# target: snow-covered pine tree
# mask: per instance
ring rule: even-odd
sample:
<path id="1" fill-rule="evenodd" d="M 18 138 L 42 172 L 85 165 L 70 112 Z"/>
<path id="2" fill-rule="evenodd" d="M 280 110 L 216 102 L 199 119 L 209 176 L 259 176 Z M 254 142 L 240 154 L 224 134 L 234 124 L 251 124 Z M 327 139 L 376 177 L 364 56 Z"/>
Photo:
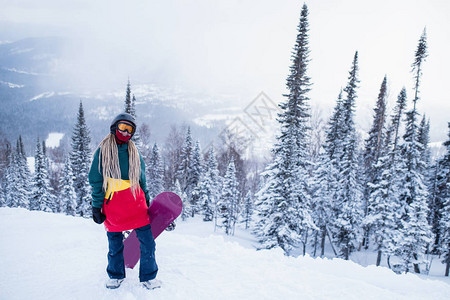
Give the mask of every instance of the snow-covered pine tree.
<path id="1" fill-rule="evenodd" d="M 423 144 L 419 141 L 418 114 L 416 106 L 419 99 L 419 86 L 422 73 L 422 64 L 427 56 L 426 34 L 425 29 L 419 41 L 415 56 L 415 60 L 412 65 L 415 82 L 415 96 L 412 110 L 407 113 L 405 133 L 403 137 L 402 154 L 404 166 L 404 183 L 400 195 L 400 201 L 404 208 L 404 213 L 402 219 L 402 232 L 403 238 L 400 249 L 405 268 L 408 272 L 412 263 L 416 273 L 420 273 L 419 264 L 424 262 L 422 257 L 427 249 L 427 247 L 432 241 L 432 235 L 431 228 L 427 220 L 429 212 L 428 201 L 428 193 L 423 172 L 425 169 L 425 163 L 422 159 L 422 155 L 424 150 Z"/>
<path id="2" fill-rule="evenodd" d="M 30 198 L 30 210 L 37 210 L 49 212 L 55 212 L 55 198 L 52 194 L 52 190 L 50 184 L 48 176 L 47 161 L 43 151 L 42 146 L 38 138 L 36 146 L 35 157 L 35 169 Z"/>
<path id="3" fill-rule="evenodd" d="M 11 145 L 8 140 L 1 140 L 0 145 L 0 198 L 1 204 L 0 202 L 0 207 L 7 206 L 7 196 L 6 192 L 8 189 L 7 172 L 12 159 L 11 157 L 12 155 Z"/>
<path id="4" fill-rule="evenodd" d="M 161 158 L 157 144 L 155 143 L 153 147 L 148 165 L 146 166 L 147 170 L 147 182 L 150 198 L 152 200 L 155 196 L 164 191 L 164 184 L 163 180 L 164 172 L 162 164 Z"/>
<path id="5" fill-rule="evenodd" d="M 341 139 L 343 135 L 342 131 L 344 127 L 343 120 L 344 111 L 342 89 L 338 96 L 336 104 L 332 115 L 328 123 L 328 128 L 326 131 L 326 136 L 324 148 L 325 152 L 330 160 L 337 166 L 338 164 L 338 160 L 342 154 L 342 148 L 343 148 Z"/>
<path id="6" fill-rule="evenodd" d="M 415 58 L 413 64 L 411 65 L 412 69 L 412 72 L 414 72 L 414 78 L 415 82 L 414 87 L 415 94 L 414 101 L 414 109 L 415 111 L 416 102 L 420 99 L 419 94 L 420 80 L 422 75 L 422 65 L 425 61 L 428 56 L 427 43 L 427 38 L 426 29 L 424 29 L 422 34 L 419 40 L 417 48 L 415 54 Z"/>
<path id="7" fill-rule="evenodd" d="M 64 213 L 68 215 L 75 216 L 77 207 L 77 196 L 74 187 L 74 176 L 71 165 L 70 158 L 66 158 L 64 166 L 63 176 L 61 176 L 59 184 L 60 193 L 58 198 L 59 202 L 59 207 L 58 212 Z"/>
<path id="8" fill-rule="evenodd" d="M 125 112 L 131 114 L 132 110 L 132 105 L 131 90 L 131 86 L 129 78 L 128 80 L 126 90 L 126 94 L 125 98 L 124 109 Z"/>
<path id="9" fill-rule="evenodd" d="M 429 250 L 433 252 L 437 252 L 438 243 L 440 234 L 439 229 L 440 210 L 443 204 L 436 199 L 436 183 L 438 168 L 438 162 L 432 163 L 430 148 L 428 146 L 429 142 L 430 120 L 426 121 L 426 116 L 424 115 L 420 123 L 418 130 L 418 141 L 422 147 L 421 155 L 422 167 L 420 171 L 424 177 L 424 184 L 427 185 L 428 191 L 428 202 L 429 210 L 428 221 L 431 226 L 434 239 L 434 243 Z"/>
<path id="10" fill-rule="evenodd" d="M 312 218 L 317 229 L 313 233 L 312 245 L 314 249 L 313 255 L 316 256 L 317 248 L 320 247 L 320 256 L 323 257 L 325 253 L 325 244 L 329 229 L 330 222 L 334 217 L 333 202 L 336 197 L 338 182 L 338 172 L 333 162 L 330 158 L 328 153 L 321 153 L 319 162 L 313 174 L 314 180 L 312 186 L 313 191 L 312 212 Z"/>
<path id="11" fill-rule="evenodd" d="M 365 217 L 363 225 L 371 229 L 372 237 L 378 253 L 377 258 L 376 265 L 379 266 L 381 262 L 382 254 L 391 255 L 395 254 L 395 250 L 400 236 L 398 235 L 399 221 L 400 217 L 399 212 L 401 208 L 397 199 L 396 191 L 398 187 L 398 181 L 396 181 L 396 164 L 392 163 L 391 154 L 393 142 L 394 128 L 391 123 L 388 129 L 380 151 L 380 155 L 373 167 L 374 175 L 368 183 L 370 190 L 368 197 L 368 213 Z"/>
<path id="12" fill-rule="evenodd" d="M 393 139 L 393 144 L 392 149 L 393 151 L 397 150 L 399 149 L 400 129 L 402 117 L 405 111 L 406 107 L 407 96 L 405 87 L 403 87 L 398 96 L 397 99 L 396 105 L 394 109 L 394 115 L 391 116 L 392 120 L 392 126 L 394 134 Z M 394 152 L 392 154 L 393 158 L 394 156 Z"/>
<path id="13" fill-rule="evenodd" d="M 386 131 L 386 135 L 377 164 L 373 167 L 378 171 L 374 172 L 375 176 L 369 184 L 370 188 L 368 213 L 363 223 L 372 228 L 375 244 L 378 252 L 376 265 L 380 265 L 382 254 L 389 256 L 399 253 L 398 247 L 401 236 L 400 228 L 401 216 L 400 212 L 401 206 L 399 202 L 398 191 L 402 185 L 402 162 L 400 152 L 400 147 L 398 147 L 398 136 L 400 123 L 406 104 L 406 91 L 404 87 L 399 94 L 397 100 L 393 115 L 391 117 L 391 121 Z"/>
<path id="14" fill-rule="evenodd" d="M 220 185 L 219 176 L 218 165 L 213 145 L 208 152 L 208 158 L 205 166 L 205 170 L 201 177 L 198 187 L 199 204 L 200 210 L 203 215 L 203 221 L 212 221 L 215 216 L 215 212 L 216 204 L 218 200 L 220 191 Z"/>
<path id="15" fill-rule="evenodd" d="M 2 183 L 0 186 L 0 207 L 4 207 L 7 206 L 6 203 L 6 194 L 3 187 L 3 180 Z"/>
<path id="16" fill-rule="evenodd" d="M 428 146 L 429 142 L 430 120 L 426 121 L 426 116 L 424 115 L 420 123 L 418 130 L 418 141 L 422 146 L 421 159 L 424 163 L 423 167 L 425 168 L 421 171 L 424 176 L 429 177 L 430 175 L 430 171 L 429 167 L 431 164 L 431 155 L 429 147 Z"/>
<path id="17" fill-rule="evenodd" d="M 311 85 L 307 70 L 309 59 L 309 46 L 308 35 L 309 27 L 307 6 L 304 4 L 301 11 L 296 42 L 292 54 L 292 63 L 286 85 L 289 91 L 285 96 L 287 100 L 279 105 L 282 112 L 278 116 L 281 130 L 273 149 L 274 160 L 263 173 L 265 184 L 257 194 L 258 220 L 255 229 L 262 247 L 266 248 L 281 247 L 287 255 L 301 241 L 305 241 L 309 230 L 312 224 L 305 225 L 310 221 L 310 198 L 306 173 L 307 169 L 311 167 L 308 160 L 309 154 L 309 126 L 310 111 L 308 94 Z"/>
<path id="18" fill-rule="evenodd" d="M 187 178 L 187 185 L 186 192 L 188 196 L 191 208 L 191 217 L 194 217 L 196 213 L 200 210 L 199 203 L 199 199 L 200 195 L 198 187 L 199 182 L 202 175 L 202 163 L 200 145 L 198 141 L 197 141 L 193 150 L 191 153 L 191 157 L 189 161 L 188 171 Z"/>
<path id="19" fill-rule="evenodd" d="M 439 228 L 440 226 L 440 238 L 439 242 L 440 246 L 440 251 L 443 261 L 446 265 L 445 276 L 449 276 L 450 266 L 450 121 L 448 124 L 448 138 L 444 145 L 447 150 L 445 156 L 438 162 L 439 168 L 437 179 L 437 193 L 436 197 L 438 202 L 443 204 L 440 210 Z"/>
<path id="20" fill-rule="evenodd" d="M 125 112 L 131 115 L 137 120 L 136 109 L 136 100 L 135 95 L 131 96 L 131 84 L 129 78 L 128 80 L 126 90 L 126 94 L 124 104 L 124 112 Z M 139 133 L 140 129 L 140 127 L 138 127 L 132 138 L 135 143 L 136 147 L 140 150 L 143 149 L 143 143 Z"/>
<path id="21" fill-rule="evenodd" d="M 16 191 L 16 181 L 18 181 L 17 167 L 16 166 L 17 161 L 15 152 L 10 152 L 8 156 L 8 160 L 9 160 L 7 168 L 5 172 L 4 177 L 3 185 L 5 197 L 5 205 L 8 207 L 16 207 L 17 205 L 16 201 L 17 197 L 18 191 Z"/>
<path id="22" fill-rule="evenodd" d="M 321 256 L 323 256 L 325 251 L 325 241 L 327 236 L 329 236 L 330 224 L 330 220 L 335 219 L 334 201 L 337 196 L 339 173 L 339 160 L 342 154 L 342 143 L 343 115 L 344 113 L 343 108 L 342 89 L 338 96 L 333 113 L 329 120 L 325 130 L 325 142 L 322 146 L 324 151 L 320 153 L 319 160 L 314 170 L 312 188 L 313 193 L 312 210 L 313 221 L 318 229 L 313 233 L 314 239 L 311 241 L 314 248 L 314 257 L 316 254 L 320 242 Z"/>
<path id="23" fill-rule="evenodd" d="M 134 94 L 133 95 L 131 102 L 130 112 L 129 113 L 136 118 L 137 117 L 136 112 L 136 98 Z"/>
<path id="24" fill-rule="evenodd" d="M 19 136 L 16 153 L 17 157 L 16 166 L 19 178 L 18 177 L 17 187 L 20 192 L 17 196 L 17 203 L 18 207 L 29 208 L 29 194 L 31 178 L 31 174 L 28 167 L 27 159 L 23 142 L 21 136 Z"/>
<path id="25" fill-rule="evenodd" d="M 430 166 L 430 174 L 431 176 L 428 189 L 429 191 L 429 214 L 428 219 L 431 226 L 434 237 L 434 242 L 430 251 L 434 254 L 439 254 L 441 236 L 440 235 L 440 229 L 441 211 L 443 207 L 442 199 L 440 197 L 440 189 L 439 185 L 441 173 L 441 162 L 442 161 L 438 160 Z"/>
<path id="26" fill-rule="evenodd" d="M 178 180 L 179 179 L 176 179 L 174 187 L 172 188 L 173 192 L 180 196 L 180 197 L 182 200 L 183 205 L 181 214 L 181 218 L 184 222 L 189 216 L 188 212 L 190 211 L 190 205 L 188 201 L 187 202 L 187 197 L 186 193 L 182 191 L 181 186 Z"/>
<path id="27" fill-rule="evenodd" d="M 172 125 L 170 129 L 169 133 L 165 141 L 164 147 L 163 158 L 165 168 L 164 169 L 164 185 L 166 189 L 170 189 L 174 186 L 177 179 L 177 171 L 180 164 L 180 159 L 182 151 L 184 140 L 180 131 L 176 125 Z"/>
<path id="28" fill-rule="evenodd" d="M 91 140 L 85 118 L 82 102 L 80 101 L 77 117 L 77 121 L 74 127 L 71 140 L 71 145 L 72 149 L 70 154 L 70 158 L 75 179 L 74 183 L 74 187 L 77 194 L 77 215 L 88 218 L 91 214 L 91 208 L 90 204 L 91 198 L 91 190 L 88 179 L 91 157 L 90 144 Z"/>
<path id="29" fill-rule="evenodd" d="M 245 229 L 248 229 L 252 220 L 252 216 L 254 208 L 254 203 L 253 196 L 251 191 L 248 191 L 244 198 L 243 199 L 242 211 L 241 215 L 242 217 L 242 223 L 245 223 Z"/>
<path id="30" fill-rule="evenodd" d="M 30 208 L 29 198 L 31 185 L 30 183 L 31 179 L 21 138 L 19 136 L 16 146 L 15 151 L 10 153 L 9 156 L 10 161 L 6 171 L 5 204 L 9 207 L 13 207 Z"/>
<path id="31" fill-rule="evenodd" d="M 227 235 L 234 235 L 235 226 L 237 218 L 239 211 L 239 199 L 240 197 L 238 187 L 238 182 L 236 176 L 236 170 L 234 162 L 234 158 L 233 157 L 229 164 L 225 175 L 223 181 L 222 191 L 217 207 L 219 216 L 222 218 L 222 227 L 224 228 Z"/>
<path id="32" fill-rule="evenodd" d="M 374 113 L 373 122 L 367 138 L 365 142 L 365 149 L 363 154 L 364 160 L 364 196 L 363 200 L 364 206 L 364 216 L 368 216 L 368 209 L 370 205 L 368 202 L 369 196 L 372 192 L 372 188 L 368 183 L 374 182 L 374 179 L 381 176 L 376 173 L 384 171 L 376 167 L 382 150 L 382 145 L 385 139 L 386 100 L 387 94 L 387 76 L 385 76 L 381 85 Z M 363 241 L 363 245 L 368 249 L 370 226 L 364 229 L 365 233 Z"/>
<path id="33" fill-rule="evenodd" d="M 193 144 L 190 127 L 188 127 L 186 132 L 185 139 L 181 152 L 178 168 L 177 169 L 176 177 L 180 184 L 182 192 L 187 192 L 188 182 L 188 177 L 191 155 L 193 151 Z"/>
<path id="34" fill-rule="evenodd" d="M 358 52 L 355 53 L 351 68 L 349 72 L 348 83 L 344 91 L 347 94 L 342 103 L 343 114 L 342 115 L 342 126 L 340 139 L 342 144 L 342 152 L 339 158 L 339 163 L 337 168 L 339 171 L 339 184 L 337 192 L 337 197 L 334 203 L 334 208 L 336 213 L 336 217 L 333 221 L 333 232 L 335 241 L 340 250 L 340 256 L 347 260 L 349 259 L 350 255 L 357 247 L 361 239 L 361 223 L 363 212 L 361 200 L 362 196 L 361 185 L 358 178 L 359 166 L 359 161 L 358 145 L 354 117 L 357 84 L 359 83 L 358 74 Z"/>

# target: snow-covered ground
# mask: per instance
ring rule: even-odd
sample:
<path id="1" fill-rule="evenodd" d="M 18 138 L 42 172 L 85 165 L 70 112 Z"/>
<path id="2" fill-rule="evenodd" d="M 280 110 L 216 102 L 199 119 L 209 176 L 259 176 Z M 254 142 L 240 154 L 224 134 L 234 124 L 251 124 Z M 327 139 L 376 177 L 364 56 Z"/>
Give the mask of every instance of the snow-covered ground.
<path id="1" fill-rule="evenodd" d="M 163 288 L 152 291 L 145 290 L 138 282 L 138 266 L 132 270 L 127 270 L 127 279 L 118 290 L 107 290 L 104 285 L 106 279 L 107 239 L 103 227 L 88 219 L 9 208 L 0 208 L 0 299 L 285 299 L 450 299 L 450 280 L 444 277 L 436 278 L 419 277 L 413 274 L 396 275 L 387 268 L 371 266 L 363 267 L 355 263 L 338 259 L 314 259 L 310 257 L 285 257 L 281 250 L 257 251 L 252 248 L 252 237 L 238 230 L 236 237 L 225 237 L 212 231 L 212 225 L 194 221 L 179 222 L 175 231 L 163 233 L 157 240 L 157 259 L 160 269 L 158 277 L 163 283 Z"/>

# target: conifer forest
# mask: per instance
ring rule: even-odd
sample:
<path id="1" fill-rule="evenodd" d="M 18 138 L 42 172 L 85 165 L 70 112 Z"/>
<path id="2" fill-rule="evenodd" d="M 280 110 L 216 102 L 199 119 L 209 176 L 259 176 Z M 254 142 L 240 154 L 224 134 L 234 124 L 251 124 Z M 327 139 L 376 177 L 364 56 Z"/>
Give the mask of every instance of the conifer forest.
<path id="1" fill-rule="evenodd" d="M 348 76 L 342 79 L 343 89 L 337 90 L 332 113 L 319 129 L 312 122 L 312 99 L 309 92 L 314 88 L 314 79 L 308 73 L 311 62 L 309 10 L 305 3 L 301 10 L 286 83 L 287 93 L 282 97 L 277 118 L 279 129 L 270 151 L 270 159 L 263 162 L 247 155 L 245 146 L 240 137 L 229 131 L 221 140 L 207 146 L 200 143 L 188 124 L 173 124 L 163 143 L 153 142 L 148 127 L 139 125 L 133 139 L 145 160 L 147 184 L 151 198 L 164 191 L 173 191 L 182 197 L 184 206 L 179 222 L 196 217 L 213 224 L 215 229 L 233 236 L 237 225 L 250 231 L 258 242 L 258 249 L 281 248 L 287 256 L 308 254 L 313 257 L 324 257 L 328 250 L 341 259 L 349 260 L 353 254 L 362 251 L 374 251 L 378 267 L 384 259 L 394 272 L 427 274 L 433 261 L 445 264 L 445 275 L 449 276 L 450 266 L 450 119 L 448 125 L 448 137 L 444 144 L 445 154 L 439 157 L 432 157 L 429 145 L 430 120 L 418 107 L 418 103 L 427 101 L 427 95 L 421 93 L 422 78 L 428 74 L 422 71 L 429 55 L 426 29 L 417 33 L 417 47 L 404 55 L 414 54 L 409 78 L 404 78 L 405 87 L 396 92 L 396 103 L 387 103 L 389 74 L 380 79 L 380 86 L 376 101 L 373 105 L 370 130 L 364 133 L 358 132 L 355 119 L 355 110 L 358 105 L 358 88 L 365 83 L 359 77 L 359 53 L 355 50 L 352 61 L 348 61 Z M 14 140 L 4 140 L 0 145 L 0 207 L 14 207 L 91 218 L 91 193 L 88 177 L 92 156 L 97 147 L 92 138 L 89 125 L 86 120 L 83 101 L 73 112 L 77 120 L 72 126 L 69 151 L 47 147 L 42 137 L 36 137 L 33 153 L 26 153 L 27 148 L 20 135 Z M 134 116 L 141 123 L 131 83 L 128 79 L 124 93 L 124 111 Z M 34 157 L 34 170 L 30 169 L 26 157 Z M 408 91 L 412 81 L 412 93 Z M 104 128 L 105 136 L 110 128 Z"/>

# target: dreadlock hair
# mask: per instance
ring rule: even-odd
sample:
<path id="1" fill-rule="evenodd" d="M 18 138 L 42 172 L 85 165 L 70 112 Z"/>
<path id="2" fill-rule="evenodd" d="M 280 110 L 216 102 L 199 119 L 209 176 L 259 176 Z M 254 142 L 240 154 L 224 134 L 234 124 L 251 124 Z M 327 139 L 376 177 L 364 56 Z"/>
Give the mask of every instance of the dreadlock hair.
<path id="1" fill-rule="evenodd" d="M 106 192 L 108 185 L 108 178 L 117 179 L 121 179 L 121 175 L 118 156 L 118 149 L 114 134 L 110 133 L 101 141 L 98 147 L 100 148 L 99 171 L 103 176 L 103 188 Z M 138 189 L 141 172 L 141 165 L 139 153 L 133 141 L 129 140 L 128 143 L 129 165 L 129 176 L 132 194 L 136 199 L 136 193 Z M 115 185 L 120 183 L 116 180 L 112 180 L 111 183 Z"/>

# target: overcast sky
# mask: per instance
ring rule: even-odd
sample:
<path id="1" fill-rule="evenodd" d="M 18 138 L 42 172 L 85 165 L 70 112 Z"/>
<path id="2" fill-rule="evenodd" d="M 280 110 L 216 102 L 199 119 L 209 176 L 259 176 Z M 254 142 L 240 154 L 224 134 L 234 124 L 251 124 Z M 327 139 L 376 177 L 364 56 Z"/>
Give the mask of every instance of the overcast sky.
<path id="1" fill-rule="evenodd" d="M 94 0 L 50 1 L 19 0 L 11 1 L 0 0 L 0 21 L 6 31 L 10 28 L 8 39 L 22 38 L 28 35 L 36 36 L 59 35 L 79 38 L 80 43 L 72 49 L 77 68 L 68 73 L 71 79 L 86 83 L 101 81 L 101 85 L 114 86 L 125 83 L 129 75 L 132 83 L 159 82 L 180 86 L 214 95 L 233 95 L 244 106 L 263 90 L 276 102 L 281 102 L 289 69 L 291 52 L 295 42 L 302 1 L 285 0 L 281 1 L 207 1 Z M 410 101 L 413 94 L 413 76 L 411 68 L 418 40 L 425 26 L 428 34 L 429 56 L 424 66 L 419 109 L 431 118 L 432 142 L 446 140 L 450 110 L 450 97 L 446 89 L 450 82 L 450 1 L 443 0 L 373 1 L 347 0 L 305 1 L 309 8 L 311 61 L 309 65 L 309 74 L 312 79 L 311 103 L 320 107 L 325 118 L 332 109 L 340 89 L 344 87 L 355 51 L 359 50 L 360 82 L 357 104 L 358 123 L 366 131 L 370 125 L 372 112 L 384 74 L 388 76 L 390 108 L 393 104 L 402 86 L 406 86 Z M 222 105 L 240 105 L 236 102 Z"/>

